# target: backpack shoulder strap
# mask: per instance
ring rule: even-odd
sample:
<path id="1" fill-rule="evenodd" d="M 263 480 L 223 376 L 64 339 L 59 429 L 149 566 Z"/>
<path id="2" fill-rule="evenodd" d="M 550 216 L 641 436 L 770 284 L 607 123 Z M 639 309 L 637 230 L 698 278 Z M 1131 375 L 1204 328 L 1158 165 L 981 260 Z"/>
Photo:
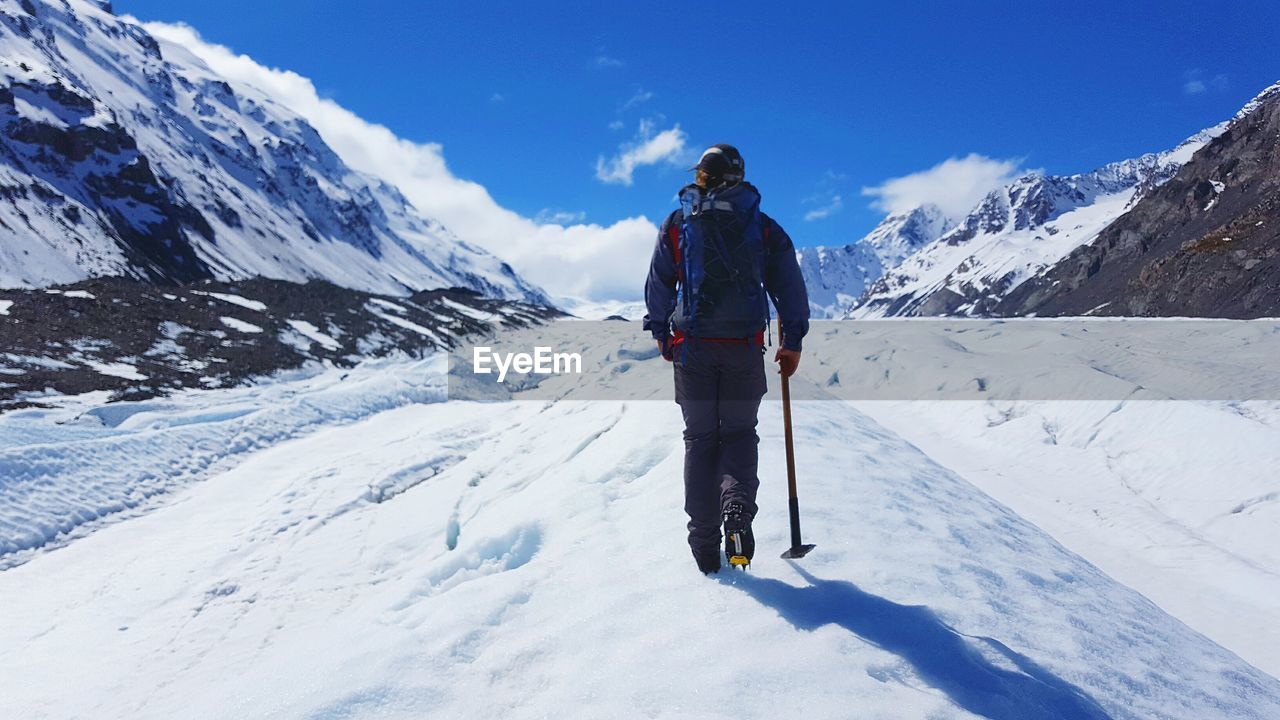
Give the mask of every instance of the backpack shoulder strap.
<path id="1" fill-rule="evenodd" d="M 680 243 L 680 223 L 672 222 L 668 225 L 667 239 L 671 247 L 672 254 L 677 273 L 677 279 L 682 282 L 684 273 Z"/>

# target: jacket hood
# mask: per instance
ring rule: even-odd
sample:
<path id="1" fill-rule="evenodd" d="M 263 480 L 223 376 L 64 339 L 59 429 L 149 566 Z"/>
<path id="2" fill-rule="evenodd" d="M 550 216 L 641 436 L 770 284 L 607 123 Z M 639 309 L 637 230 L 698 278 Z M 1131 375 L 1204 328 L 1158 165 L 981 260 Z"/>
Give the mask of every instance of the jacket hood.
<path id="1" fill-rule="evenodd" d="M 744 181 L 734 184 L 707 191 L 692 183 L 682 188 L 678 195 L 681 201 L 695 201 L 712 196 L 716 199 L 730 202 L 736 204 L 758 202 L 761 196 L 757 188 L 749 182 Z"/>

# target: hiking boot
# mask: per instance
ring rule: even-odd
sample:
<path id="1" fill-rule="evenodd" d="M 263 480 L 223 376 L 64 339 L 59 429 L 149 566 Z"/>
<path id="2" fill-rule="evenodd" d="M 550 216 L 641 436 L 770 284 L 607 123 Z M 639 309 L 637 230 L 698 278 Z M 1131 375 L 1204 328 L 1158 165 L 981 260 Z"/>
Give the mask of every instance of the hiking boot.
<path id="1" fill-rule="evenodd" d="M 705 575 L 717 573 L 721 569 L 721 564 L 719 554 L 714 550 L 707 552 L 701 552 L 694 550 L 693 555 L 700 571 Z"/>
<path id="2" fill-rule="evenodd" d="M 754 539 L 751 527 L 751 517 L 740 502 L 733 501 L 725 505 L 723 513 L 723 520 L 725 536 L 725 554 L 730 566 L 745 569 L 749 565 L 754 554 Z"/>

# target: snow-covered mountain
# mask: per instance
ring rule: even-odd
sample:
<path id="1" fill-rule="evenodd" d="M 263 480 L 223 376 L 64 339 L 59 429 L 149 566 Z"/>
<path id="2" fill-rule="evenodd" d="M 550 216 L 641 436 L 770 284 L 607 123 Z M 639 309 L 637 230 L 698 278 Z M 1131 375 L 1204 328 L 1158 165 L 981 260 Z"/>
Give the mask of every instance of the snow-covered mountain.
<path id="1" fill-rule="evenodd" d="M 438 222 L 421 215 L 392 185 L 349 169 L 306 121 L 255 88 L 227 81 L 181 46 L 157 39 L 131 20 L 114 16 L 109 3 L 83 0 L 0 0 L 0 287 L 29 287 L 72 282 L 92 276 L 121 275 L 162 282 L 267 277 L 293 281 L 324 279 L 353 289 L 404 296 L 421 289 L 462 286 L 492 297 L 547 302 L 542 291 L 519 278 L 505 262 L 458 239 Z"/>
<path id="2" fill-rule="evenodd" d="M 1280 151 L 1280 83 L 1265 90 L 1232 120 L 1227 130 L 1181 167 L 1176 176 L 1149 194 L 1091 241 L 1010 293 L 995 311 L 1003 315 L 1071 315 L 1092 314 L 1142 316 L 1274 317 L 1280 314 L 1280 254 L 1277 250 L 1280 213 L 1280 184 L 1275 180 Z"/>
<path id="3" fill-rule="evenodd" d="M 1195 152 L 1226 129 L 1225 123 L 1197 133 L 1171 150 L 1113 163 L 1091 172 L 1067 176 L 1028 174 L 992 192 L 961 222 L 872 283 L 843 316 L 851 318 L 930 315 L 983 315 L 1016 286 L 1059 261 L 1074 249 L 1089 242 L 1139 198 L 1173 176 Z"/>
<path id="4" fill-rule="evenodd" d="M 799 248 L 797 255 L 808 289 L 811 312 L 817 318 L 839 317 L 863 292 L 867 286 L 908 257 L 949 230 L 952 224 L 936 206 L 927 204 L 907 212 L 887 217 L 864 238 L 843 247 L 829 248 L 822 246 Z"/>

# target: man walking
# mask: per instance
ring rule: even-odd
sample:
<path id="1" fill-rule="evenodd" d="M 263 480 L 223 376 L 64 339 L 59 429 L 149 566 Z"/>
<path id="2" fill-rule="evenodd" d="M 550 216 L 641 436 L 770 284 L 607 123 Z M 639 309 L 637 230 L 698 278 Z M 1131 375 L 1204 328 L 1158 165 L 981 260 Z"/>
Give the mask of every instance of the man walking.
<path id="1" fill-rule="evenodd" d="M 707 149 L 695 167 L 695 181 L 680 192 L 681 208 L 671 213 L 662 226 L 645 285 L 647 312 L 643 326 L 654 336 L 664 357 L 674 363 L 675 395 L 685 421 L 684 485 L 690 547 L 700 570 L 707 574 L 719 572 L 722 523 L 725 555 L 732 566 L 748 566 L 755 550 L 751 523 L 757 511 L 758 467 L 757 413 L 766 388 L 763 354 L 771 298 L 780 315 L 781 335 L 775 359 L 782 374 L 789 377 L 799 365 L 802 339 L 808 330 L 809 308 L 805 286 L 790 238 L 775 221 L 759 210 L 760 193 L 744 179 L 745 164 L 736 147 L 720 144 Z"/>

